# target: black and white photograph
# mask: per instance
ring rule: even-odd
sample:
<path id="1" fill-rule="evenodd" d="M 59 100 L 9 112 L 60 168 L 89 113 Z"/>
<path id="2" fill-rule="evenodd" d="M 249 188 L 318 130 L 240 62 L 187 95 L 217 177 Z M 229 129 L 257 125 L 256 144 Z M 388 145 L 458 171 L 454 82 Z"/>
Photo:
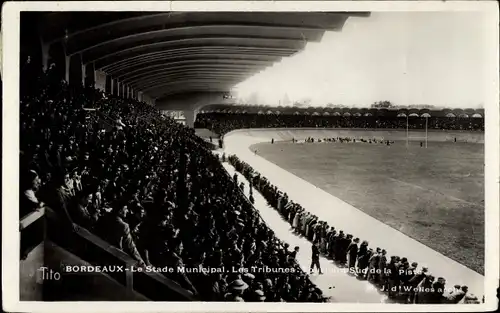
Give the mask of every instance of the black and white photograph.
<path id="1" fill-rule="evenodd" d="M 497 309 L 499 280 L 499 164 L 498 3 L 489 1 L 425 2 L 232 2 L 72 2 L 6 2 L 2 8 L 3 181 L 3 268 L 4 310 L 31 312 L 159 312 L 193 312 L 450 311 L 481 311 Z"/>

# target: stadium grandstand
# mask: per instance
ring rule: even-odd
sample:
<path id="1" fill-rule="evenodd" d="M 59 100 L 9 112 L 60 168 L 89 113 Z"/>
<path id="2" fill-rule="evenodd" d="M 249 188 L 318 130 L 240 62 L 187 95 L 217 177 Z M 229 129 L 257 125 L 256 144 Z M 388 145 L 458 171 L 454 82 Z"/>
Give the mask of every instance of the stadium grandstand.
<path id="1" fill-rule="evenodd" d="M 376 108 L 338 108 L 316 107 L 305 108 L 256 106 L 241 106 L 223 107 L 214 105 L 203 109 L 197 116 L 195 127 L 211 129 L 221 135 L 236 129 L 245 128 L 274 128 L 293 127 L 347 128 L 384 129 L 420 129 L 445 130 L 484 131 L 484 109 L 435 109 L 397 108 L 392 109 Z"/>
<path id="2" fill-rule="evenodd" d="M 225 96 L 232 86 L 255 72 L 303 49 L 308 41 L 318 41 L 325 30 L 340 30 L 349 16 L 367 16 L 363 13 L 289 13 L 235 14 L 181 12 L 151 13 L 51 13 L 23 12 L 21 19 L 21 103 L 20 205 L 21 237 L 21 299 L 65 300 L 83 298 L 116 299 L 105 286 L 114 286 L 121 299 L 235 301 L 326 301 L 321 292 L 287 254 L 287 247 L 276 238 L 207 146 L 194 132 L 160 111 L 183 110 L 187 126 L 193 126 L 196 107 L 232 100 Z M 53 256 L 48 258 L 57 269 L 63 263 L 151 267 L 218 268 L 244 267 L 297 268 L 294 274 L 249 275 L 218 273 L 176 273 L 141 272 L 108 273 L 101 279 L 101 273 L 91 273 L 82 285 L 85 275 L 68 275 L 64 285 L 45 283 L 41 291 L 32 274 L 43 262 L 37 253 Z M 45 242 L 45 253 L 39 251 L 41 242 Z"/>
<path id="3" fill-rule="evenodd" d="M 381 248 L 372 249 L 353 234 L 345 234 L 292 201 L 269 180 L 236 156 L 224 154 L 222 138 L 234 130 L 260 128 L 383 129 L 418 129 L 484 132 L 484 109 L 350 108 L 312 107 L 306 108 L 236 105 L 229 95 L 233 86 L 263 69 L 303 49 L 308 42 L 319 41 L 326 30 L 341 31 L 347 19 L 368 17 L 370 13 L 186 13 L 132 12 L 110 13 L 88 12 L 58 13 L 25 12 L 21 14 L 20 95 L 20 165 L 19 214 L 21 241 L 20 262 L 21 300 L 60 301 L 222 301 L 245 302 L 335 302 L 325 285 L 316 283 L 311 274 L 298 259 L 297 250 L 279 236 L 257 208 L 257 193 L 294 229 L 294 234 L 317 245 L 317 254 L 350 269 L 392 269 L 391 275 L 355 274 L 351 281 L 361 280 L 380 289 L 421 287 L 436 290 L 386 292 L 390 302 L 435 304 L 442 303 L 481 303 L 481 297 L 470 295 L 466 285 L 455 285 L 452 292 L 444 294 L 445 277 L 440 277 L 439 269 L 428 269 L 404 257 L 396 258 Z M 59 270 L 66 279 L 37 282 L 35 273 L 41 266 Z M 230 269 L 274 269 L 250 272 Z M 210 142 L 221 136 L 219 147 Z M 210 130 L 202 136 L 198 129 Z"/>

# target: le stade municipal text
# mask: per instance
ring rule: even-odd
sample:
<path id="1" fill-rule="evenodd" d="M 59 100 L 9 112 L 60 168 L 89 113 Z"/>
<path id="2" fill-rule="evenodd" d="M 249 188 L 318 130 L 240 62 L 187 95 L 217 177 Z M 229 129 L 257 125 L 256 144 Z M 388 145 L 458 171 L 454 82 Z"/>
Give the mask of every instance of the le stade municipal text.
<path id="1" fill-rule="evenodd" d="M 173 267 L 166 266 L 162 267 L 147 266 L 143 267 L 133 266 L 107 265 L 109 266 L 72 266 L 66 265 L 63 270 L 67 273 L 103 273 L 124 272 L 128 271 L 133 272 L 148 272 L 171 273 L 206 273 L 204 274 L 213 273 L 293 273 L 299 270 L 295 268 L 273 268 L 265 266 L 266 267 L 251 267 L 247 268 L 233 267 L 229 268 L 223 267 L 185 267 L 181 266 Z"/>

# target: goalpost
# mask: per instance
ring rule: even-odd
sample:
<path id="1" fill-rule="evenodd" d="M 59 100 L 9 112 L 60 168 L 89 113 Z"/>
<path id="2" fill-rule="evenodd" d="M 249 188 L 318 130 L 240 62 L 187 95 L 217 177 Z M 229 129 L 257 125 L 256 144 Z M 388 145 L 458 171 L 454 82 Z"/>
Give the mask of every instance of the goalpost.
<path id="1" fill-rule="evenodd" d="M 425 131 L 425 148 L 429 147 L 428 146 L 428 116 L 424 117 L 426 118 Z"/>
<path id="2" fill-rule="evenodd" d="M 409 138 L 410 140 L 409 133 L 409 115 L 407 115 L 406 118 L 406 143 L 407 149 L 409 146 Z M 425 116 L 425 148 L 429 147 L 428 146 L 428 116 Z M 411 137 L 417 139 L 423 139 L 420 137 Z"/>
<path id="3" fill-rule="evenodd" d="M 409 146 L 409 114 L 407 114 L 406 117 L 406 138 L 407 136 L 406 145 L 408 149 Z"/>

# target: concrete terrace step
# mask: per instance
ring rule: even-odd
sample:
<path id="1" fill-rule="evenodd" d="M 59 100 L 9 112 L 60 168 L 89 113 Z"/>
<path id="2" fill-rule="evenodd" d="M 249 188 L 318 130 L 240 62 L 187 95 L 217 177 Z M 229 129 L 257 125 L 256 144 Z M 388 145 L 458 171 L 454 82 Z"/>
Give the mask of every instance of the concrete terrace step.
<path id="1" fill-rule="evenodd" d="M 89 273 L 71 274 L 60 271 L 61 275 L 61 279 L 57 281 L 53 280 L 44 280 L 44 301 L 150 301 L 149 299 L 138 293 L 127 288 L 109 276 L 103 273 Z M 44 266 L 54 270 L 59 269 L 65 264 L 69 264 L 73 266 L 89 266 L 90 264 L 71 253 L 51 242 L 47 241 L 45 244 L 45 262 Z"/>

